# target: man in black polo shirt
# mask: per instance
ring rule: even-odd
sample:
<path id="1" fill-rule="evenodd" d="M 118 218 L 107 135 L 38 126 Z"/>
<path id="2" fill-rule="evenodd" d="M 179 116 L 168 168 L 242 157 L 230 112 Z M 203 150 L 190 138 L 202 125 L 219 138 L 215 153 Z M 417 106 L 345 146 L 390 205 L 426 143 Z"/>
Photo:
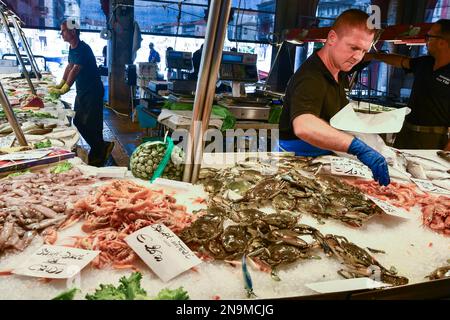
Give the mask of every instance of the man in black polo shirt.
<path id="1" fill-rule="evenodd" d="M 59 85 L 51 89 L 49 93 L 59 96 L 68 92 L 72 84 L 76 82 L 76 94 L 74 110 L 75 110 L 74 124 L 82 136 L 90 146 L 91 149 L 89 153 L 88 160 L 89 165 L 98 166 L 103 166 L 110 154 L 114 146 L 114 142 L 105 142 L 103 139 L 103 101 L 104 89 L 100 77 L 95 57 L 90 47 L 83 41 L 79 39 L 80 31 L 72 24 L 68 25 L 67 20 L 61 24 L 61 33 L 63 40 L 70 44 L 68 63 L 61 81 Z"/>
<path id="2" fill-rule="evenodd" d="M 393 54 L 374 53 L 366 54 L 365 60 L 377 59 L 397 67 L 402 67 L 405 71 L 414 73 L 414 81 L 408 105 L 411 109 L 411 113 L 407 115 L 402 129 L 396 138 L 394 146 L 401 149 L 441 149 L 450 150 L 450 141 L 448 135 L 448 129 L 450 125 L 450 19 L 441 19 L 432 25 L 426 37 L 426 42 L 429 55 L 416 58 L 410 58 L 405 56 Z"/>
<path id="3" fill-rule="evenodd" d="M 361 61 L 373 42 L 375 30 L 368 27 L 367 22 L 369 16 L 363 11 L 352 9 L 344 12 L 336 20 L 329 33 L 324 47 L 307 59 L 289 81 L 286 92 L 282 114 L 280 120 L 280 150 L 294 151 L 296 155 L 307 156 L 317 156 L 325 154 L 330 154 L 334 151 L 347 152 L 357 156 L 359 160 L 371 169 L 375 180 L 382 185 L 388 185 L 390 181 L 386 162 L 383 156 L 360 140 L 348 134 L 332 128 L 329 124 L 329 120 L 342 108 L 348 103 L 345 90 L 348 85 L 347 73 Z"/>

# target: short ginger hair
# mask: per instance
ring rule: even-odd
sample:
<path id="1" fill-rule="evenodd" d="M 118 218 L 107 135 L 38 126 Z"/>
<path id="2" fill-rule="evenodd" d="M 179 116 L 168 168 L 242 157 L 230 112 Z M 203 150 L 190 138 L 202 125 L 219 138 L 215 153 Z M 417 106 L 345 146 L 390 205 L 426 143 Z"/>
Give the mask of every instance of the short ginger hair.
<path id="1" fill-rule="evenodd" d="M 358 28 L 366 31 L 370 34 L 375 34 L 377 30 L 374 28 L 369 27 L 368 22 L 370 16 L 365 12 L 358 9 L 350 9 L 341 13 L 337 18 L 331 28 L 333 30 L 340 35 L 344 33 L 349 28 Z"/>

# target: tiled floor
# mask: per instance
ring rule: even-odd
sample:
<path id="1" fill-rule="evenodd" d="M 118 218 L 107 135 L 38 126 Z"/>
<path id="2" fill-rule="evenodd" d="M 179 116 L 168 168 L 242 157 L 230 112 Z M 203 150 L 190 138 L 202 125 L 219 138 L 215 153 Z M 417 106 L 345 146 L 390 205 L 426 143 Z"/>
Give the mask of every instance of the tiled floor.
<path id="1" fill-rule="evenodd" d="M 142 143 L 142 139 L 144 135 L 142 130 L 137 123 L 133 123 L 130 117 L 123 116 L 117 114 L 109 108 L 104 108 L 104 125 L 103 134 L 105 141 L 114 141 L 115 145 L 111 156 L 107 161 L 106 166 L 123 166 L 128 167 L 129 163 L 129 158 L 136 147 Z M 79 150 L 80 154 L 89 152 L 89 147 L 83 139 L 80 139 L 79 146 L 83 150 Z"/>
<path id="2" fill-rule="evenodd" d="M 110 109 L 106 108 L 104 110 L 104 139 L 110 141 L 115 141 L 115 146 L 112 155 L 112 157 L 117 166 L 129 166 L 129 158 L 136 147 L 142 143 L 143 132 L 137 123 L 132 122 L 130 117 L 119 115 Z"/>

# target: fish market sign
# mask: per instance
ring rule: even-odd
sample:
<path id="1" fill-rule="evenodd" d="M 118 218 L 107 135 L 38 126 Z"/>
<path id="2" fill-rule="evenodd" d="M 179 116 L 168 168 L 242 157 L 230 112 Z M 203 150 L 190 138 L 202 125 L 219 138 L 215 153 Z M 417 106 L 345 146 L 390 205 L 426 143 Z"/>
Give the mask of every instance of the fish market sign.
<path id="1" fill-rule="evenodd" d="M 44 245 L 30 257 L 18 268 L 14 269 L 13 273 L 27 276 L 60 279 L 66 279 L 71 278 L 77 274 L 101 252 L 60 246 Z"/>
<path id="2" fill-rule="evenodd" d="M 160 224 L 155 224 L 139 230 L 125 238 L 126 242 L 153 271 L 165 282 L 175 277 L 185 271 L 201 263 L 201 260 L 168 228 L 164 225 Z"/>
<path id="3" fill-rule="evenodd" d="M 331 157 L 331 170 L 332 174 L 336 175 L 349 176 L 361 177 L 365 178 L 372 179 L 372 174 L 369 168 L 360 162 L 359 161 L 347 158 L 335 157 Z"/>

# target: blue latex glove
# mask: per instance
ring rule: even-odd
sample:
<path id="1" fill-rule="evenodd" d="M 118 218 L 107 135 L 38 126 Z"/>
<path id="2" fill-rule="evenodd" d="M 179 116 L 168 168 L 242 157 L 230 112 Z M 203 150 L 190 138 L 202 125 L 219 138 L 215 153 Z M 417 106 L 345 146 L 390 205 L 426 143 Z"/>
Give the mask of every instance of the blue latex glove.
<path id="1" fill-rule="evenodd" d="M 386 186 L 390 183 L 390 179 L 389 175 L 388 168 L 385 158 L 379 153 L 363 142 L 357 138 L 354 138 L 348 149 L 348 153 L 355 155 L 359 160 L 371 169 L 374 179 L 381 185 Z"/>

